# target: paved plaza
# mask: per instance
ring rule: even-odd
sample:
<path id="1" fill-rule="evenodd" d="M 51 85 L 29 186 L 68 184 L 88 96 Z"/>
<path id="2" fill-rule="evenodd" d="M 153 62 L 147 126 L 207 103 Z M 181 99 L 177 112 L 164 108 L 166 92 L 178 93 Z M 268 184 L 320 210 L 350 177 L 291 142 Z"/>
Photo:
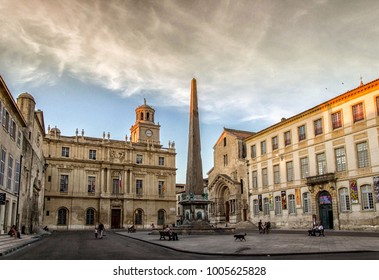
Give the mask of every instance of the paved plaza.
<path id="1" fill-rule="evenodd" d="M 179 235 L 179 241 L 160 240 L 160 236 L 146 232 L 126 233 L 128 232 L 117 232 L 126 236 L 158 245 L 167 247 L 182 251 L 194 253 L 209 254 L 246 255 L 277 255 L 294 254 L 317 253 L 351 252 L 362 251 L 379 251 L 379 233 L 351 232 L 337 232 L 329 235 L 327 230 L 324 236 L 308 236 L 307 231 L 277 231 L 273 230 L 270 234 L 260 234 L 255 231 L 246 231 L 245 241 L 235 240 L 233 234 L 223 235 Z"/>
<path id="2" fill-rule="evenodd" d="M 213 235 L 179 235 L 179 241 L 160 240 L 160 236 L 149 231 L 138 231 L 134 233 L 129 233 L 126 231 L 113 231 L 117 234 L 130 238 L 136 239 L 160 246 L 171 248 L 178 251 L 205 254 L 238 255 L 277 255 L 298 254 L 321 253 L 355 252 L 364 251 L 375 251 L 379 252 L 379 232 L 325 231 L 325 237 L 321 236 L 308 236 L 307 232 L 296 230 L 290 231 L 272 230 L 270 234 L 259 234 L 257 231 L 249 230 L 241 233 L 246 233 L 246 241 L 235 240 L 233 234 Z M 0 236 L 0 256 L 3 256 L 39 240 L 39 235 L 22 235 L 22 239 L 15 239 L 6 235 Z"/>

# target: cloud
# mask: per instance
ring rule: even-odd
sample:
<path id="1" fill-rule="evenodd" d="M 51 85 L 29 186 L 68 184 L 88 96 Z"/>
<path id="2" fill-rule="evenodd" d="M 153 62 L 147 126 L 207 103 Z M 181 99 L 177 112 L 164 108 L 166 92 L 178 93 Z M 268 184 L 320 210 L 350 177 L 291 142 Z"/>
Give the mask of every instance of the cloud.
<path id="1" fill-rule="evenodd" d="M 197 77 L 200 105 L 204 113 L 204 121 L 210 123 L 221 123 L 227 121 L 247 122 L 262 118 L 268 123 L 297 112 L 325 99 L 341 93 L 340 81 L 353 85 L 358 82 L 359 75 L 369 74 L 375 79 L 378 71 L 376 47 L 379 41 L 376 13 L 379 4 L 375 1 L 351 2 L 341 1 L 282 1 L 157 1 L 18 1 L 4 0 L 0 5 L 0 12 L 8 16 L 0 19 L 2 30 L 0 48 L 3 58 L 0 66 L 9 69 L 15 69 L 13 73 L 19 83 L 30 83 L 36 86 L 55 83 L 66 73 L 84 82 L 96 84 L 127 97 L 142 94 L 162 106 L 180 107 L 189 105 L 190 78 Z M 327 86 L 330 90 L 324 93 Z"/>

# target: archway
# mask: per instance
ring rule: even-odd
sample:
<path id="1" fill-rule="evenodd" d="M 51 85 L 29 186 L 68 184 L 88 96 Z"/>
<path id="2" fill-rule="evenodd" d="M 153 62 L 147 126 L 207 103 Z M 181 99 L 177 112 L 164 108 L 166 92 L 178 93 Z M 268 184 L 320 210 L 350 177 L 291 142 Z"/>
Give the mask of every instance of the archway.
<path id="1" fill-rule="evenodd" d="M 323 191 L 319 193 L 318 200 L 318 204 L 320 220 L 325 229 L 333 229 L 333 212 L 332 197 L 328 191 Z"/>

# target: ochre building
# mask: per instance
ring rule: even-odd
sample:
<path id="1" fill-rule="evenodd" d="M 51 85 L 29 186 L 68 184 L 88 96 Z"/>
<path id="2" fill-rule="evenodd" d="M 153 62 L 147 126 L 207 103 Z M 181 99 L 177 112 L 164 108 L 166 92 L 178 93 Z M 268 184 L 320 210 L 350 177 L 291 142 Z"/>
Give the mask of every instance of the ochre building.
<path id="1" fill-rule="evenodd" d="M 309 228 L 314 223 L 322 223 L 325 228 L 345 230 L 379 230 L 379 79 L 366 84 L 362 83 L 356 88 L 332 99 L 273 125 L 246 138 L 249 187 L 250 220 L 257 224 L 259 220 L 270 221 L 276 228 Z"/>

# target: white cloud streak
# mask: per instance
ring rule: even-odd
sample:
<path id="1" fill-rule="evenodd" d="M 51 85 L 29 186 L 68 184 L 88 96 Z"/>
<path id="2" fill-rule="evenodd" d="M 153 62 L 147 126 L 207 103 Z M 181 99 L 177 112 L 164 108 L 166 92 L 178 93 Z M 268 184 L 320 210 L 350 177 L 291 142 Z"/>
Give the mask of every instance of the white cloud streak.
<path id="1" fill-rule="evenodd" d="M 378 60 L 379 30 L 377 23 L 377 12 L 379 5 L 377 1 L 170 1 L 45 1 L 41 0 L 23 1 L 4 0 L 0 4 L 0 12 L 4 15 L 0 20 L 2 28 L 0 36 L 1 66 L 11 70 L 19 83 L 31 83 L 37 86 L 55 83 L 66 73 L 86 82 L 97 84 L 128 97 L 139 94 L 151 94 L 160 106 L 187 106 L 190 81 L 193 76 L 198 79 L 198 89 L 201 108 L 204 112 L 204 121 L 210 123 L 250 122 L 258 119 L 268 123 L 276 122 L 326 99 L 342 93 L 341 80 L 350 85 L 350 89 L 358 85 L 359 75 L 365 75 L 372 79 L 378 76 Z"/>

